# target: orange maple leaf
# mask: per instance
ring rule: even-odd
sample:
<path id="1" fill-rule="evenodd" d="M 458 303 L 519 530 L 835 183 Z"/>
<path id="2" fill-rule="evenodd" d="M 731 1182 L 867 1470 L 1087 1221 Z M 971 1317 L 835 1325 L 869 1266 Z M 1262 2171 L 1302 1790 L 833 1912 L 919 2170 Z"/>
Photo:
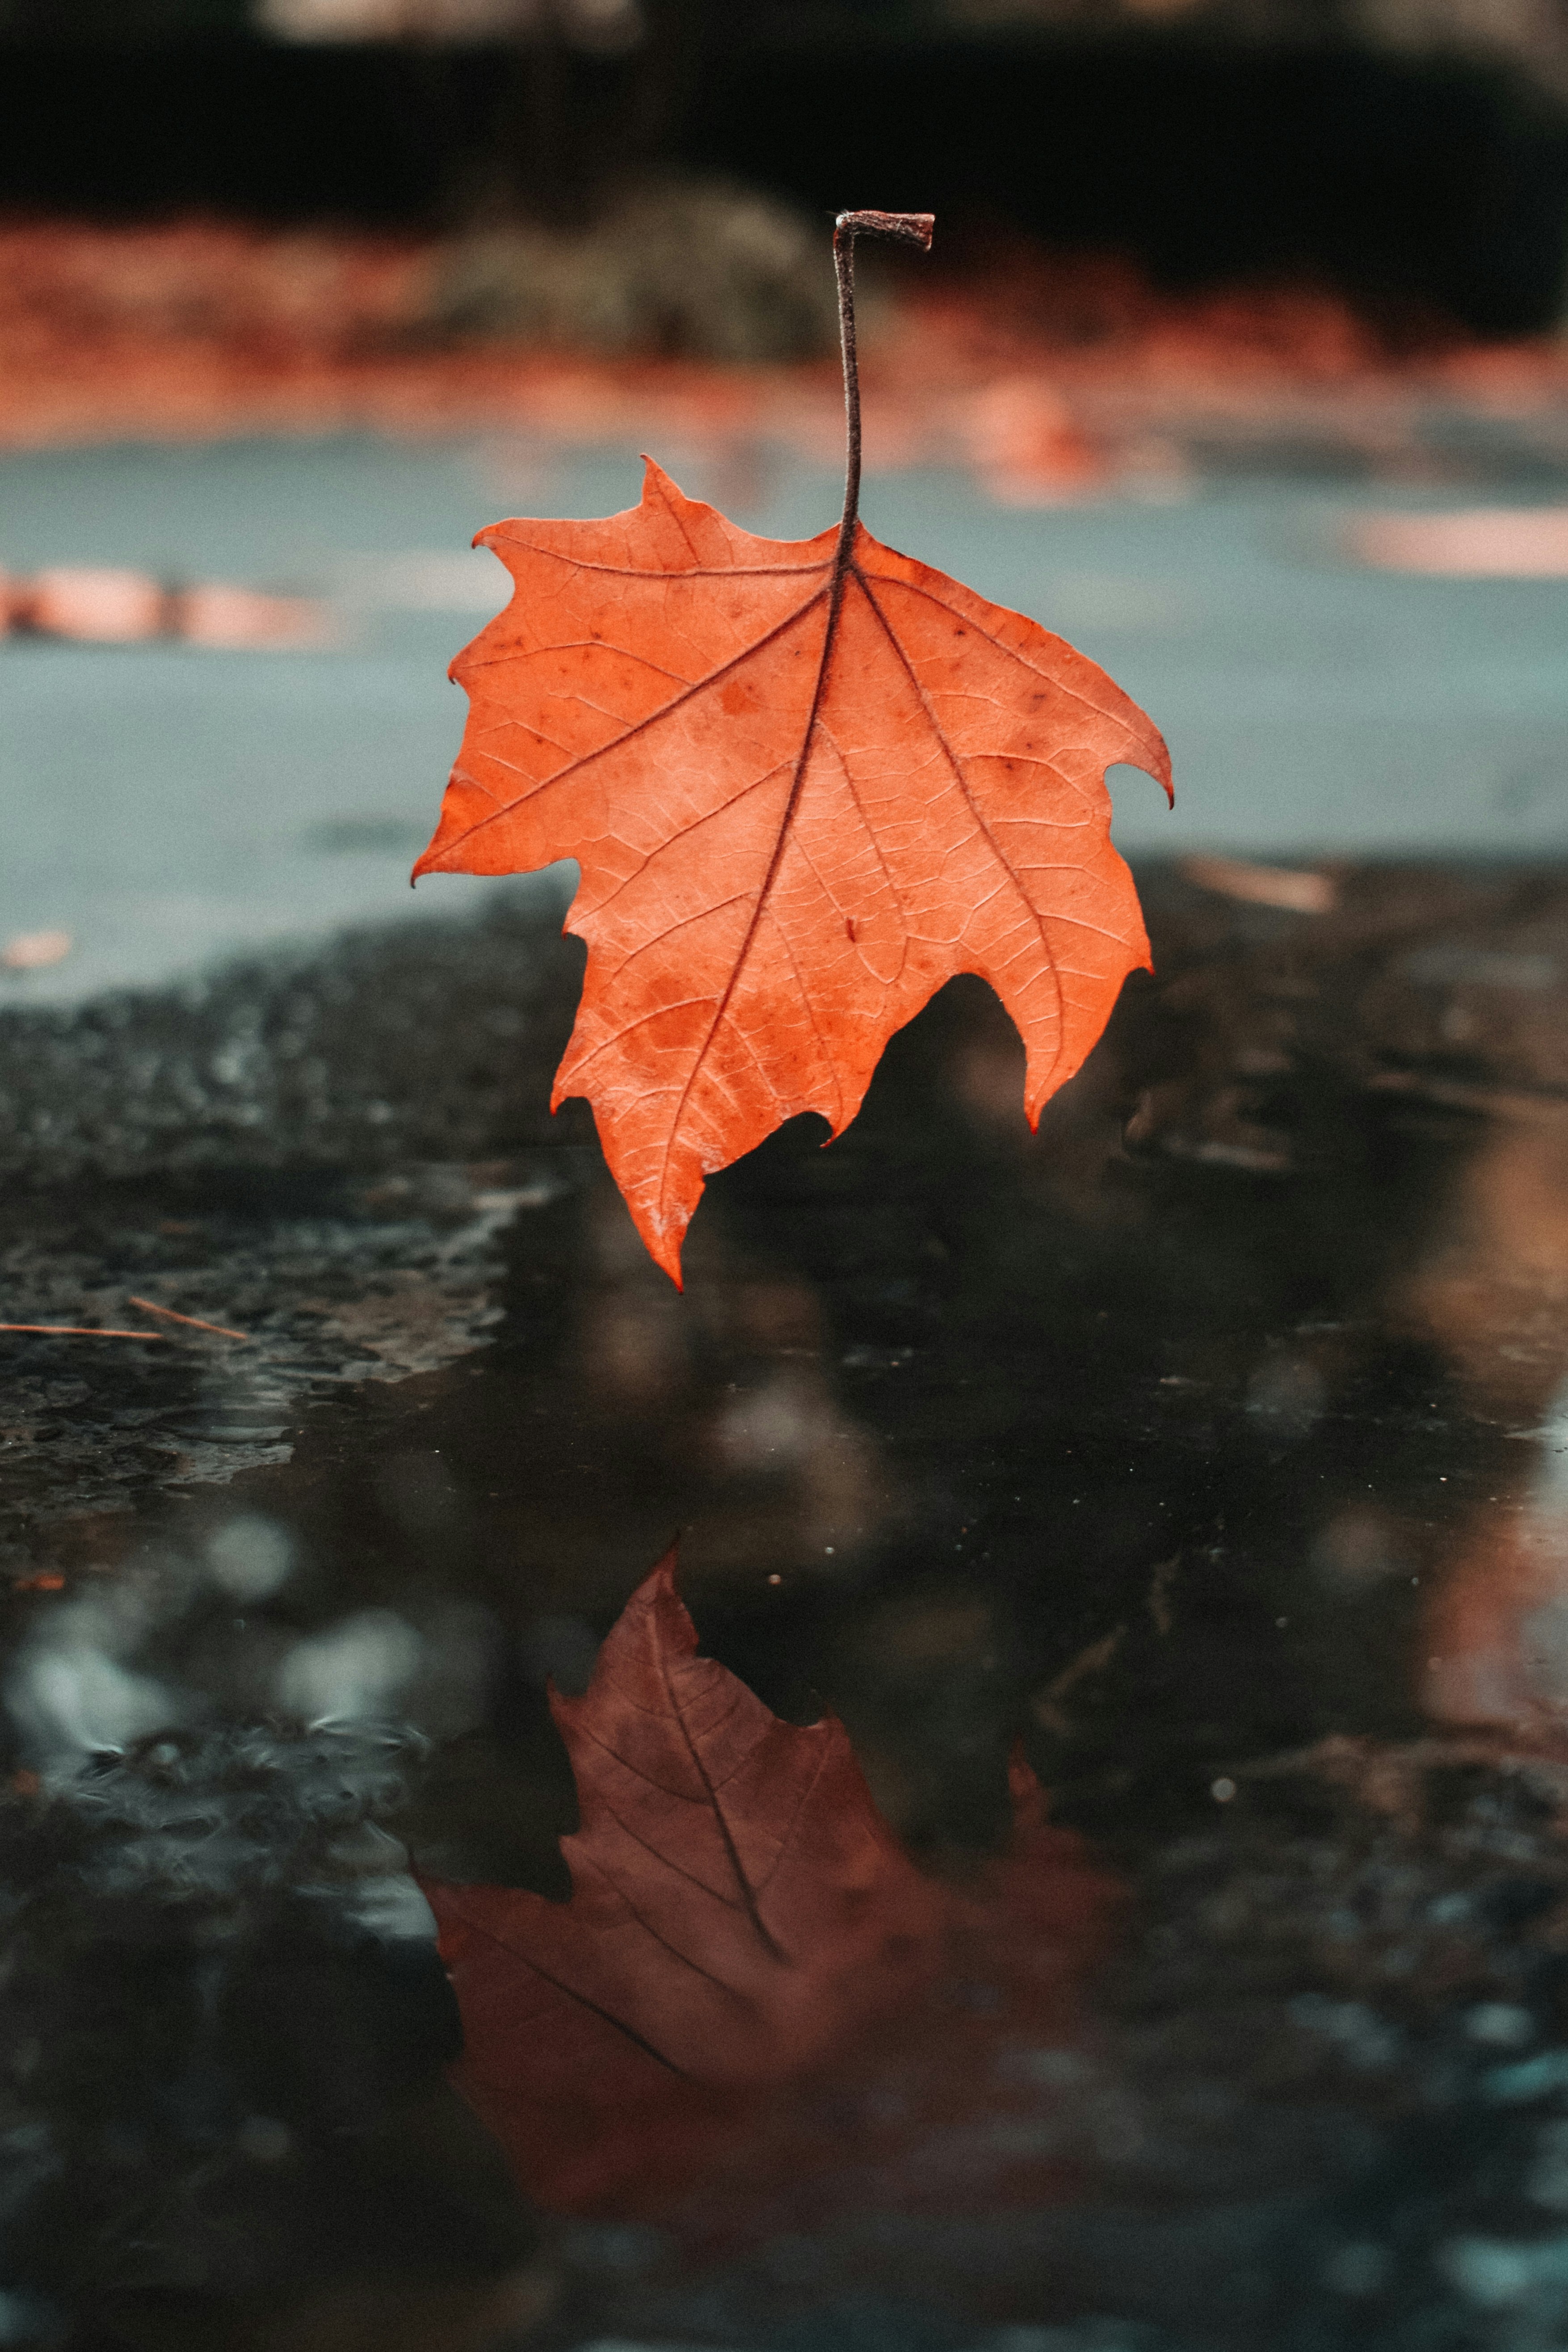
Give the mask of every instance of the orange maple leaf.
<path id="1" fill-rule="evenodd" d="M 605 1643 L 587 1694 L 550 1700 L 574 1768 L 581 1828 L 562 1843 L 574 1889 L 565 1905 L 521 1888 L 426 1883 L 463 2017 L 464 2046 L 457 2084 L 507 2151 L 527 2193 L 552 2208 L 658 2203 L 739 2141 L 763 2099 L 793 2078 L 812 2076 L 882 2021 L 896 2020 L 903 2059 L 922 2044 L 950 2045 L 956 2028 L 943 2007 L 910 2037 L 927 1996 L 976 1943 L 994 1967 L 999 1948 L 1022 1944 L 1009 1975 L 1029 2021 L 1058 2013 L 1072 1980 L 1100 1940 L 1109 1889 L 1070 1834 L 1047 1826 L 1034 1776 L 1014 1765 L 1015 1852 L 990 1882 L 962 1891 L 923 1876 L 881 1821 L 841 1723 L 786 1724 L 719 1662 L 698 1655 L 695 1631 L 676 1591 L 673 1550 L 635 1592 Z"/>
<path id="2" fill-rule="evenodd" d="M 849 256 L 858 228 L 930 242 L 924 215 L 847 215 L 837 232 L 850 441 L 841 524 L 801 543 L 763 540 L 686 496 L 650 459 L 639 506 L 602 521 L 503 521 L 478 534 L 514 575 L 513 600 L 452 665 L 471 708 L 435 837 L 414 871 L 515 872 L 575 857 L 583 877 L 567 924 L 589 948 L 582 1004 L 552 1098 L 589 1097 L 608 1162 L 652 1255 L 679 1283 L 680 1245 L 705 1180 L 797 1112 L 819 1112 L 836 1136 L 857 1113 L 886 1041 L 956 973 L 989 981 L 1026 1045 L 1026 1108 L 1031 1121 L 1096 1043 L 1127 971 L 1151 961 L 1131 876 L 1110 845 L 1107 766 L 1129 761 L 1172 788 L 1167 748 L 1151 722 L 1095 664 L 1037 625 L 878 542 L 858 521 L 859 437 Z"/>

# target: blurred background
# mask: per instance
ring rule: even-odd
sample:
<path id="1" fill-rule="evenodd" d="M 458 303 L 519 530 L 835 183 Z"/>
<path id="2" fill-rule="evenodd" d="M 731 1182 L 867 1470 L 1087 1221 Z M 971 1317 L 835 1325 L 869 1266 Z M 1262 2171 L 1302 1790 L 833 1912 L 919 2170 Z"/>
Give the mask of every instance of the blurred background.
<path id="1" fill-rule="evenodd" d="M 1533 854 L 1568 846 L 1561 626 L 1568 590 L 1568 361 L 1560 337 L 1568 229 L 1568 12 L 1555 0 L 0 0 L 0 565 L 5 571 L 0 740 L 7 851 L 0 884 L 0 988 L 37 1003 L 194 971 L 215 953 L 365 916 L 453 912 L 483 887 L 449 876 L 405 890 L 461 728 L 445 662 L 500 601 L 498 567 L 467 541 L 501 512 L 600 513 L 636 499 L 641 448 L 755 530 L 815 531 L 836 512 L 841 434 L 827 226 L 847 203 L 934 210 L 931 260 L 865 257 L 869 525 L 1081 643 L 1153 713 L 1176 753 L 1176 815 L 1140 777 L 1116 778 L 1117 837 L 1131 853 L 1304 861 L 1359 853 Z"/>
<path id="2" fill-rule="evenodd" d="M 0 2344 L 71 2352 L 573 2352 L 606 2339 L 809 2352 L 1332 2352 L 1568 2342 L 1568 1917 L 1562 1725 L 1568 1696 L 1568 0 L 0 0 Z M 796 1121 L 708 1187 L 679 1297 L 637 1242 L 580 1102 L 546 1111 L 582 970 L 558 923 L 572 878 L 406 880 L 434 823 L 465 713 L 445 668 L 505 591 L 473 532 L 503 514 L 603 515 L 637 499 L 640 450 L 758 532 L 815 533 L 838 513 L 843 435 L 829 228 L 847 205 L 933 210 L 931 257 L 862 257 L 867 524 L 1077 642 L 1146 707 L 1173 746 L 1178 801 L 1114 771 L 1115 836 L 1136 865 L 1157 964 L 1031 1138 L 1015 1031 L 978 982 L 958 981 L 894 1042 L 849 1135 Z M 603 1635 L 675 1528 L 700 1639 L 785 1717 L 843 1717 L 884 1816 L 927 1866 L 963 1876 L 1005 1843 L 1014 1744 L 1129 1899 L 1114 1974 L 1094 1958 L 1082 2029 L 1009 2010 L 1006 1950 L 959 1990 L 1008 2043 L 963 2086 L 872 2076 L 832 2117 L 847 2172 L 734 2176 L 728 2205 L 531 2218 L 441 2074 L 458 2032 L 416 1871 L 563 1895 L 574 1790 L 544 1689 L 583 1686 Z"/>

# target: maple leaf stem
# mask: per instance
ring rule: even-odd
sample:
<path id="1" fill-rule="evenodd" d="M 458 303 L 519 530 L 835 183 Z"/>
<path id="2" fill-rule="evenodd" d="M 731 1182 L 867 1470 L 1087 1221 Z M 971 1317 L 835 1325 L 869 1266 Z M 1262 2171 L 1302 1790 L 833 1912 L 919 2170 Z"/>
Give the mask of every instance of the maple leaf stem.
<path id="1" fill-rule="evenodd" d="M 848 563 L 858 521 L 862 452 L 862 440 L 854 293 L 854 246 L 857 236 L 870 236 L 930 250 L 934 225 L 934 215 L 861 210 L 842 212 L 836 220 L 834 238 L 847 422 L 847 454 L 845 495 L 835 570 L 839 579 Z"/>
<path id="2" fill-rule="evenodd" d="M 505 874 L 575 856 L 581 879 L 566 925 L 588 948 L 582 1002 L 550 1100 L 588 1099 L 609 1165 L 653 1259 L 679 1286 L 681 1244 L 707 1179 L 798 1113 L 814 1113 L 838 1135 L 858 1114 L 882 1047 L 954 973 L 974 973 L 993 986 L 1027 1045 L 1027 1116 L 1086 1058 L 1126 976 L 1150 955 L 1131 874 L 1110 842 L 1110 766 L 1136 763 L 1170 789 L 1169 752 L 1150 720 L 1095 664 L 1032 621 L 877 541 L 859 520 L 864 427 L 858 365 L 855 247 L 863 235 L 929 251 L 935 224 L 929 213 L 840 212 L 833 236 L 847 424 L 841 522 L 796 543 L 762 538 L 684 493 L 649 457 L 637 505 L 599 520 L 510 520 L 479 534 L 511 574 L 511 599 L 452 667 L 471 707 L 437 833 L 415 869 Z"/>

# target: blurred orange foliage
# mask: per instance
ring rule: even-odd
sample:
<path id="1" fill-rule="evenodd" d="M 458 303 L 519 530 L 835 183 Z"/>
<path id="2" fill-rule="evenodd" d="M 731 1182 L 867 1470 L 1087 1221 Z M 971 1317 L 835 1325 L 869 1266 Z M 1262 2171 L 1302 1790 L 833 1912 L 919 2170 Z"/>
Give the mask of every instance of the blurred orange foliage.
<path id="1" fill-rule="evenodd" d="M 519 341 L 457 338 L 438 325 L 437 279 L 453 249 L 427 237 L 334 230 L 283 231 L 209 217 L 121 227 L 35 217 L 0 226 L 0 447 L 125 437 L 195 438 L 252 432 L 527 430 L 566 444 L 605 444 L 647 436 L 721 450 L 768 440 L 836 466 L 842 428 L 837 361 L 744 367 L 677 358 L 605 358 Z M 1026 246 L 987 251 L 983 267 L 900 289 L 863 351 L 869 464 L 963 463 L 1008 502 L 1047 502 L 1130 479 L 1157 491 L 1184 472 L 1180 436 L 1212 422 L 1229 433 L 1330 430 L 1374 454 L 1400 441 L 1418 404 L 1437 400 L 1515 415 L 1555 405 L 1568 394 L 1568 353 L 1553 340 L 1487 347 L 1430 319 L 1380 327 L 1321 288 L 1263 286 L 1180 295 L 1158 292 L 1131 264 L 1110 256 L 1058 256 Z"/>

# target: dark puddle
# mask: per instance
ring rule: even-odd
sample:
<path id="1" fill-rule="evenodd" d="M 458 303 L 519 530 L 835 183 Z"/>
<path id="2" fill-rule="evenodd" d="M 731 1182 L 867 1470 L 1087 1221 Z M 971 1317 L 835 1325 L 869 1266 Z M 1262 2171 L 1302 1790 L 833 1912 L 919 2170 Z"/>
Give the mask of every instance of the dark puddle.
<path id="1" fill-rule="evenodd" d="M 1330 914 L 1239 908 L 1156 869 L 1144 877 L 1160 979 L 1131 983 L 1104 1046 L 1027 1138 L 1016 1038 L 979 983 L 955 984 L 892 1046 L 857 1127 L 826 1154 L 802 1122 L 710 1186 L 679 1297 L 644 1258 L 578 1108 L 546 1118 L 547 1079 L 570 1018 L 577 951 L 504 897 L 489 924 L 355 940 L 321 960 L 254 966 L 193 993 L 7 1022 L 6 1319 L 163 1328 L 161 1342 L 4 1335 L 0 1381 L 10 1666 L 5 2133 L 11 2251 L 0 2342 L 435 2349 L 520 2342 L 553 2278 L 559 2299 L 530 2341 L 566 2347 L 603 2336 L 807 2352 L 1129 2352 L 1236 2346 L 1547 2347 L 1568 2328 L 1568 1865 L 1562 1850 L 1568 1637 L 1568 882 L 1552 873 L 1349 870 Z M 675 1529 L 702 1642 L 785 1717 L 840 1713 L 887 1818 L 934 1871 L 961 1874 L 1005 1843 L 1014 1742 L 1127 1892 L 1113 1951 L 1094 1960 L 1078 2027 L 1033 2043 L 998 2025 L 995 2116 L 956 2127 L 911 2092 L 889 2145 L 886 2083 L 846 2095 L 811 2178 L 713 2188 L 701 2221 L 531 2223 L 440 2074 L 455 2026 L 404 1848 L 431 1874 L 563 1891 L 574 1795 L 543 1685 L 583 1685 L 598 1640 Z M 226 1339 L 133 1308 L 133 1297 L 245 1332 Z M 1005 2167 L 1024 2151 L 1055 2186 L 1023 2196 Z"/>

